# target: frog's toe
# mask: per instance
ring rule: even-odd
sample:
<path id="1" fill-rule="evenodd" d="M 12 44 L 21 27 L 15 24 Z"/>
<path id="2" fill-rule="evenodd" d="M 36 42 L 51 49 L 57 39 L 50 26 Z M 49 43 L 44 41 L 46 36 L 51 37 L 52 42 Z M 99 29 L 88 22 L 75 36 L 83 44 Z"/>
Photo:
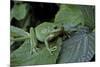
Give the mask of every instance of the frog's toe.
<path id="1" fill-rule="evenodd" d="M 49 51 L 50 55 L 54 55 L 53 54 L 51 50 Z"/>
<path id="2" fill-rule="evenodd" d="M 52 52 L 57 50 L 57 46 L 55 46 L 51 48 L 51 50 Z"/>
<path id="3" fill-rule="evenodd" d="M 30 52 L 32 53 L 30 54 L 34 54 L 38 55 L 37 49 L 39 48 L 34 49 L 36 48 L 33 48 Z"/>
<path id="4" fill-rule="evenodd" d="M 49 52 L 52 56 L 53 54 L 53 52 L 57 50 L 57 46 L 55 46 L 51 48 L 50 47 Z"/>

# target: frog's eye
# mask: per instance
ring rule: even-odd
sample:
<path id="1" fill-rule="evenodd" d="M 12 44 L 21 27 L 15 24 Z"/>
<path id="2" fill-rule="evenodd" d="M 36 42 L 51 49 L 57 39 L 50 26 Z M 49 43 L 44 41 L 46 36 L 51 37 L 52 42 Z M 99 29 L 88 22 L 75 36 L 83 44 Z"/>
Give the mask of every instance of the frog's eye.
<path id="1" fill-rule="evenodd" d="M 54 25 L 54 29 L 57 29 L 59 27 L 55 26 Z"/>

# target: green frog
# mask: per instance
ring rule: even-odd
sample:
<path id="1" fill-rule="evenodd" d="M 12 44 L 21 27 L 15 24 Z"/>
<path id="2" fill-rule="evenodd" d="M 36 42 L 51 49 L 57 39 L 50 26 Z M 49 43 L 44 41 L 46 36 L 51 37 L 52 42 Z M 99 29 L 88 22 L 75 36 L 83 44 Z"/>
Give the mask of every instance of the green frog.
<path id="1" fill-rule="evenodd" d="M 39 25 L 34 29 L 31 27 L 30 30 L 30 38 L 32 39 L 30 39 L 32 50 L 33 52 L 37 53 L 37 46 L 36 48 L 37 44 L 37 40 L 39 40 L 39 41 L 44 43 L 47 49 L 51 55 L 53 55 L 52 51 L 55 51 L 57 48 L 57 46 L 55 46 L 51 48 L 50 49 L 49 45 L 50 47 L 49 42 L 50 41 L 54 38 L 57 37 L 63 32 L 64 28 L 63 29 L 62 25 L 57 24 L 53 23 L 45 22 Z"/>

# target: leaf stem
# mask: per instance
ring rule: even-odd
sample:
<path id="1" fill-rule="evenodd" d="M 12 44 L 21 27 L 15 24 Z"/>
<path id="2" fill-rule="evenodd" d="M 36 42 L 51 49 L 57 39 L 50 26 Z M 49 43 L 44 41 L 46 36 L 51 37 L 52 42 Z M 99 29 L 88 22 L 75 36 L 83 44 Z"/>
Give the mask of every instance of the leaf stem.
<path id="1" fill-rule="evenodd" d="M 31 37 L 27 36 L 24 36 L 26 37 L 21 37 L 13 39 L 11 40 L 16 41 L 22 41 Z"/>

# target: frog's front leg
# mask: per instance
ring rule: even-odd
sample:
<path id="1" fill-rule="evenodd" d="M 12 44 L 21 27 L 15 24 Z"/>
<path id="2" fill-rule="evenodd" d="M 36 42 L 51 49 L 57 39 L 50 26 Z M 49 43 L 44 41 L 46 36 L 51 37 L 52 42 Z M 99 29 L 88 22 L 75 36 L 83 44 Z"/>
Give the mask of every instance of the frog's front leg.
<path id="1" fill-rule="evenodd" d="M 30 37 L 31 49 L 31 53 L 39 54 L 37 52 L 38 47 L 37 49 L 36 45 L 37 47 L 37 41 L 35 31 L 36 30 L 31 27 L 30 30 Z"/>
<path id="2" fill-rule="evenodd" d="M 49 43 L 48 42 L 51 38 L 51 37 L 55 35 L 49 35 L 45 40 L 45 45 L 50 54 L 53 55 L 53 53 L 51 53 L 57 49 L 57 46 L 55 46 L 51 48 L 49 47 Z"/>

